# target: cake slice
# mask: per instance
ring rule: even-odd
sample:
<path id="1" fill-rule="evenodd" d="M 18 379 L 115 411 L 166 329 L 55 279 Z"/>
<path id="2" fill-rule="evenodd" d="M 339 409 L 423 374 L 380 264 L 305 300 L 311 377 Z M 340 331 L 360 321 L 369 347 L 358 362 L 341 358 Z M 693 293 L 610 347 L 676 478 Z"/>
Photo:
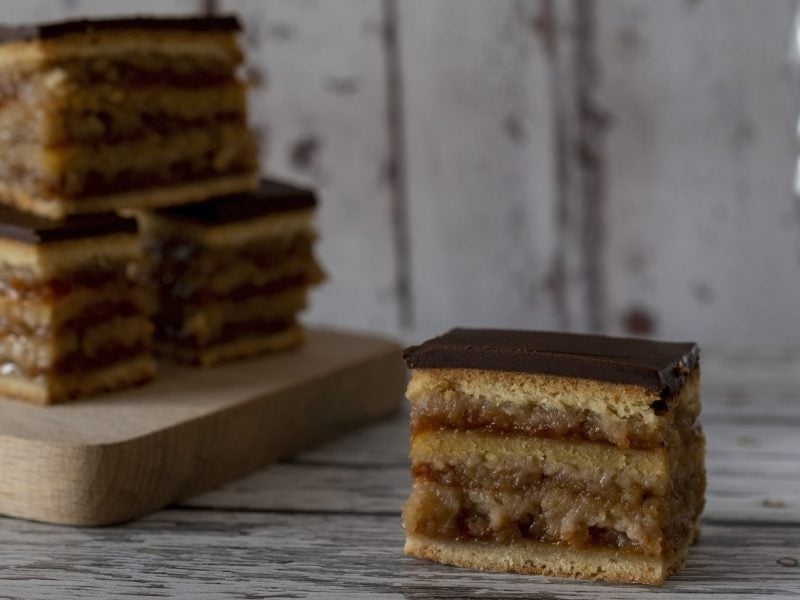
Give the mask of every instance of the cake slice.
<path id="1" fill-rule="evenodd" d="M 55 222 L 0 207 L 0 394 L 39 404 L 49 404 L 143 382 L 155 376 L 155 364 L 151 352 L 152 325 L 150 319 L 152 300 L 142 279 L 142 257 L 135 219 L 118 217 L 112 214 L 73 217 L 62 222 Z"/>
<path id="2" fill-rule="evenodd" d="M 261 352 L 287 349 L 302 342 L 303 333 L 295 315 L 306 307 L 309 288 L 322 280 L 322 272 L 314 257 L 313 246 L 316 235 L 311 224 L 317 199 L 313 191 L 269 179 L 255 192 L 214 198 L 208 201 L 140 214 L 146 252 L 149 258 L 149 277 L 157 290 L 158 304 L 155 320 L 158 349 L 162 354 L 181 361 L 205 366 Z"/>
<path id="3" fill-rule="evenodd" d="M 65 22 L 32 26 L 0 27 L 0 135 L 5 142 L 0 152 L 0 202 L 56 220 L 69 214 L 102 212 L 116 209 L 172 205 L 255 188 L 257 184 L 257 156 L 253 137 L 247 126 L 244 81 L 236 74 L 243 57 L 236 38 L 240 26 L 235 17 L 133 18 Z"/>
<path id="4" fill-rule="evenodd" d="M 698 532 L 698 520 L 705 500 L 704 437 L 696 420 L 700 411 L 698 349 L 694 343 L 670 343 L 598 336 L 521 331 L 458 329 L 407 350 L 404 355 L 412 374 L 407 393 L 411 406 L 411 451 L 413 490 L 403 512 L 407 554 L 455 565 L 480 569 L 658 585 L 681 567 Z"/>

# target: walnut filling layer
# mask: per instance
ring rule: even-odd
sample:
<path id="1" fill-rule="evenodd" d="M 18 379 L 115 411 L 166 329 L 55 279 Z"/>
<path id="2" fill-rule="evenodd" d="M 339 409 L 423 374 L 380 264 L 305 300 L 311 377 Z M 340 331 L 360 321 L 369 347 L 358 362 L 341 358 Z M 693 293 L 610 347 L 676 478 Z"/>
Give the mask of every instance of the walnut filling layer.
<path id="1" fill-rule="evenodd" d="M 105 322 L 115 318 L 125 318 L 150 315 L 150 305 L 141 294 L 131 293 L 127 299 L 111 299 L 94 302 L 81 310 L 55 324 L 42 322 L 37 314 L 27 314 L 23 311 L 15 313 L 3 312 L 0 308 L 0 336 L 11 335 L 19 335 L 33 337 L 42 337 L 57 334 L 63 331 L 82 332 L 97 324 Z"/>
<path id="2" fill-rule="evenodd" d="M 150 344 L 146 342 L 138 342 L 131 346 L 116 344 L 110 344 L 97 354 L 91 356 L 87 356 L 80 352 L 64 356 L 51 366 L 44 368 L 28 365 L 23 365 L 0 355 L 0 375 L 7 376 L 19 376 L 36 381 L 44 379 L 54 375 L 69 375 L 107 368 L 118 363 L 123 363 L 140 356 L 150 356 Z"/>
<path id="3" fill-rule="evenodd" d="M 507 402 L 487 402 L 483 397 L 476 397 L 457 390 L 435 391 L 427 395 L 417 395 L 412 399 L 411 420 L 412 433 L 434 430 L 473 430 L 504 434 L 521 434 L 539 437 L 569 439 L 611 443 L 617 446 L 647 449 L 663 446 L 667 440 L 667 434 L 673 427 L 684 427 L 694 422 L 699 413 L 699 404 L 696 393 L 687 384 L 685 393 L 668 401 L 658 400 L 653 403 L 652 410 L 656 418 L 633 415 L 626 419 L 597 413 L 584 408 L 562 406 L 555 408 L 533 403 Z"/>
<path id="4" fill-rule="evenodd" d="M 290 329 L 296 325 L 295 316 L 292 314 L 270 319 L 257 318 L 250 320 L 242 320 L 224 323 L 210 336 L 201 336 L 196 333 L 183 331 L 178 334 L 161 338 L 159 334 L 163 335 L 163 331 L 158 332 L 157 339 L 164 340 L 197 350 L 202 350 L 233 341 L 251 338 L 257 338 Z"/>
<path id="5" fill-rule="evenodd" d="M 93 85 L 67 96 L 46 96 L 37 103 L 15 100 L 0 104 L 0 130 L 6 143 L 22 144 L 26 143 L 52 147 L 73 143 L 90 144 L 109 144 L 140 139 L 153 135 L 172 135 L 193 127 L 244 124 L 246 120 L 245 87 L 236 81 L 232 84 L 200 90 L 184 90 L 154 86 L 121 92 L 117 85 Z"/>
<path id="6" fill-rule="evenodd" d="M 90 264 L 82 265 L 74 270 L 61 273 L 57 276 L 44 280 L 30 268 L 5 265 L 0 266 L 0 296 L 22 301 L 34 301 L 53 304 L 77 290 L 86 289 L 105 292 L 138 293 L 144 289 L 143 276 L 140 264 L 135 261 L 110 261 L 99 257 Z"/>
<path id="7" fill-rule="evenodd" d="M 165 136 L 153 134 L 142 140 L 96 146 L 76 145 L 44 150 L 36 145 L 15 146 L 14 152 L 0 150 L 0 176 L 14 182 L 16 186 L 32 194 L 47 197 L 79 198 L 87 196 L 180 183 L 227 174 L 246 173 L 255 169 L 257 161 L 255 143 L 250 131 L 241 124 L 233 125 L 219 124 L 214 127 L 200 127 Z"/>
<path id="8" fill-rule="evenodd" d="M 63 95 L 77 92 L 82 88 L 99 83 L 108 83 L 121 87 L 164 86 L 190 88 L 200 88 L 225 84 L 236 80 L 235 70 L 241 57 L 238 53 L 196 56 L 151 52 L 129 52 L 123 57 L 98 56 L 89 58 L 52 60 L 47 64 L 35 65 L 36 71 L 21 69 L 4 69 L 0 74 L 0 100 L 26 97 L 33 100 L 50 95 Z"/>
<path id="9" fill-rule="evenodd" d="M 251 307 L 262 313 L 259 318 L 270 317 L 272 300 L 279 306 L 294 311 L 305 307 L 306 291 L 310 284 L 308 276 L 305 272 L 284 277 L 256 287 L 248 286 L 219 297 L 211 292 L 200 302 L 183 303 L 172 298 L 160 298 L 155 320 L 160 337 L 165 338 L 178 338 L 189 337 L 199 339 L 211 339 L 230 321 L 238 322 L 244 319 Z M 205 322 L 198 327 L 193 327 L 192 322 L 198 320 Z M 261 306 L 261 299 L 271 306 Z M 288 301 L 284 303 L 284 296 L 289 296 Z"/>
<path id="10" fill-rule="evenodd" d="M 663 543 L 662 529 L 668 518 L 662 499 L 651 498 L 634 507 L 605 497 L 554 486 L 535 488 L 522 492 L 507 492 L 446 486 L 425 481 L 417 481 L 403 512 L 404 526 L 408 532 L 436 539 L 459 540 L 476 540 L 505 544 L 520 540 L 533 540 L 566 545 L 576 548 L 607 547 L 628 550 L 650 555 L 661 555 Z"/>
<path id="11" fill-rule="evenodd" d="M 453 465 L 431 464 L 425 463 L 412 465 L 412 475 L 415 481 L 427 481 L 445 486 L 459 488 L 477 488 L 500 493 L 557 487 L 571 489 L 577 493 L 581 492 L 609 498 L 614 502 L 623 502 L 628 505 L 635 505 L 653 497 L 662 496 L 666 491 L 667 485 L 662 481 L 653 480 L 653 485 L 645 486 L 629 478 L 623 473 L 617 473 L 612 476 L 597 473 L 590 469 L 579 472 L 572 468 L 548 469 L 536 464 L 523 464 L 522 459 L 517 467 L 490 468 L 480 463 Z"/>
<path id="12" fill-rule="evenodd" d="M 626 469 L 618 467 L 611 477 L 588 462 L 584 470 L 571 465 L 545 468 L 537 455 L 521 454 L 499 458 L 490 444 L 477 456 L 462 453 L 434 455 L 425 462 L 419 462 L 414 436 L 412 442 L 414 489 L 404 511 L 404 523 L 408 532 L 439 540 L 475 540 L 507 545 L 522 540 L 533 540 L 579 548 L 608 547 L 654 556 L 674 557 L 685 550 L 696 534 L 697 519 L 702 510 L 705 486 L 704 439 L 699 426 L 689 425 L 670 430 L 668 449 L 668 482 L 660 479 L 647 486 L 625 475 Z M 602 452 L 605 446 L 575 441 L 574 446 Z M 608 449 L 604 452 L 658 454 L 666 450 L 652 451 Z M 477 434 L 446 432 L 471 439 Z M 544 444 L 558 445 L 566 442 L 542 440 Z M 443 436 L 445 432 L 422 435 Z"/>
<path id="13" fill-rule="evenodd" d="M 690 543 L 696 532 L 697 519 L 702 511 L 705 482 L 703 436 L 698 430 L 693 429 L 682 434 L 682 445 L 675 447 L 671 470 L 672 475 L 665 494 L 656 494 L 630 482 L 626 485 L 613 486 L 602 480 L 587 485 L 586 478 L 576 480 L 571 472 L 536 479 L 532 471 L 488 471 L 463 469 L 440 470 L 427 465 L 414 464 L 414 490 L 404 509 L 404 524 L 408 532 L 444 540 L 478 540 L 502 544 L 523 540 L 535 540 L 581 548 L 601 546 L 634 551 L 641 554 L 670 556 Z"/>
<path id="14" fill-rule="evenodd" d="M 173 313 L 159 312 L 156 316 L 157 338 L 163 342 L 173 341 L 178 344 L 187 339 L 192 340 L 192 345 L 201 346 L 212 344 L 225 328 L 229 328 L 238 323 L 247 323 L 266 322 L 294 315 L 305 308 L 307 304 L 307 287 L 295 287 L 271 295 L 254 297 L 244 301 L 229 301 L 195 307 L 191 306 L 180 307 L 175 304 Z"/>
<path id="15" fill-rule="evenodd" d="M 111 315 L 104 320 L 91 323 L 81 329 L 67 329 L 58 333 L 50 331 L 37 335 L 15 332 L 0 335 L 0 359 L 14 364 L 27 374 L 36 374 L 50 370 L 57 370 L 65 364 L 70 364 L 79 359 L 91 360 L 104 354 L 109 347 L 126 346 L 134 347 L 140 344 L 149 345 L 152 337 L 152 325 L 147 317 L 139 312 L 130 316 L 120 315 Z"/>

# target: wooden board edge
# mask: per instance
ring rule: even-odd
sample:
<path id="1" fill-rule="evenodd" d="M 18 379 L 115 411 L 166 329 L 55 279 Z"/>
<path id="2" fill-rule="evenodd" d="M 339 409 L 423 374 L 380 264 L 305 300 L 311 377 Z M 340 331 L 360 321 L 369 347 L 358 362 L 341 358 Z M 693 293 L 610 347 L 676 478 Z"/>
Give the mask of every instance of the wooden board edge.
<path id="1" fill-rule="evenodd" d="M 316 378 L 284 392 L 251 400 L 221 413 L 207 415 L 172 428 L 113 444 L 78 446 L 0 436 L 0 514 L 37 521 L 68 525 L 91 526 L 108 525 L 131 520 L 220 485 L 258 468 L 356 427 L 389 415 L 397 410 L 404 396 L 406 372 L 397 347 L 388 344 L 385 352 L 335 373 Z"/>

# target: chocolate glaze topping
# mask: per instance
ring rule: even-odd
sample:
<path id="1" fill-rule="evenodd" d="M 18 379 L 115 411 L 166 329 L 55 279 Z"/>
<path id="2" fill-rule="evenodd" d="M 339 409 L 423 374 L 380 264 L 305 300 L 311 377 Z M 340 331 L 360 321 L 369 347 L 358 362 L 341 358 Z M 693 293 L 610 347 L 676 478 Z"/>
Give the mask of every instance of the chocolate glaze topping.
<path id="1" fill-rule="evenodd" d="M 295 211 L 312 208 L 318 204 L 314 190 L 299 187 L 280 181 L 270 179 L 261 181 L 259 188 L 255 191 L 218 197 L 202 202 L 165 208 L 155 211 L 159 216 L 204 225 L 215 225 L 247 220 L 274 213 Z"/>
<path id="2" fill-rule="evenodd" d="M 84 20 L 75 20 L 38 24 L 28 24 L 8 26 L 0 26 L 0 43 L 51 39 L 70 34 L 84 34 L 102 31 L 144 30 L 212 32 L 236 32 L 242 30 L 237 17 L 230 15 L 216 16 L 168 17 L 145 17 L 141 16 L 110 19 Z"/>
<path id="3" fill-rule="evenodd" d="M 699 364 L 699 347 L 694 343 L 675 343 L 626 338 L 532 331 L 475 329 L 454 329 L 446 334 L 406 349 L 403 355 L 409 368 L 465 368 L 556 375 L 640 386 L 665 398 L 675 395 L 684 384 L 690 372 Z"/>
<path id="4" fill-rule="evenodd" d="M 137 231 L 137 221 L 133 218 L 121 217 L 111 213 L 74 216 L 61 221 L 53 221 L 25 213 L 6 207 L 0 207 L 0 238 L 12 239 L 28 243 L 36 244 L 88 237 L 94 237 L 114 233 Z"/>

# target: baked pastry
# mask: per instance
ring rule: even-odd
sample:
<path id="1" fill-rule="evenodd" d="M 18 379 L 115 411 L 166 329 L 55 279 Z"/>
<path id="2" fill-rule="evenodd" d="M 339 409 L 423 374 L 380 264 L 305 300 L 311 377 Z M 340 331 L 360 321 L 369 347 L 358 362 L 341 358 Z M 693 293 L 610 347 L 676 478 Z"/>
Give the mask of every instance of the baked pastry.
<path id="1" fill-rule="evenodd" d="M 151 354 L 152 325 L 150 319 L 152 301 L 142 280 L 142 256 L 135 219 L 110 214 L 74 217 L 61 222 L 54 222 L 0 206 L 0 394 L 40 404 L 49 404 L 143 382 L 155 376 L 155 363 Z"/>
<path id="2" fill-rule="evenodd" d="M 211 196 L 253 189 L 257 184 L 257 160 L 254 139 L 246 124 L 245 84 L 235 73 L 243 58 L 236 37 L 240 25 L 234 17 L 128 18 L 0 28 L 0 135 L 5 143 L 0 150 L 0 202 L 57 220 L 69 214 L 103 212 L 126 208 L 162 206 L 206 199 Z"/>
<path id="3" fill-rule="evenodd" d="M 312 253 L 315 236 L 311 223 L 317 199 L 312 191 L 267 179 L 256 192 L 215 198 L 205 202 L 142 213 L 140 219 L 149 267 L 149 277 L 157 291 L 156 336 L 159 352 L 180 361 L 201 365 L 208 365 L 261 352 L 286 349 L 299 344 L 303 336 L 295 315 L 306 307 L 309 288 L 322 280 L 322 273 Z"/>
<path id="4" fill-rule="evenodd" d="M 411 450 L 413 490 L 403 512 L 407 554 L 470 568 L 659 585 L 682 566 L 697 532 L 705 491 L 704 438 L 696 419 L 700 411 L 698 349 L 694 343 L 669 343 L 610 337 L 519 331 L 457 329 L 404 352 L 412 374 L 407 394 L 411 404 Z"/>

